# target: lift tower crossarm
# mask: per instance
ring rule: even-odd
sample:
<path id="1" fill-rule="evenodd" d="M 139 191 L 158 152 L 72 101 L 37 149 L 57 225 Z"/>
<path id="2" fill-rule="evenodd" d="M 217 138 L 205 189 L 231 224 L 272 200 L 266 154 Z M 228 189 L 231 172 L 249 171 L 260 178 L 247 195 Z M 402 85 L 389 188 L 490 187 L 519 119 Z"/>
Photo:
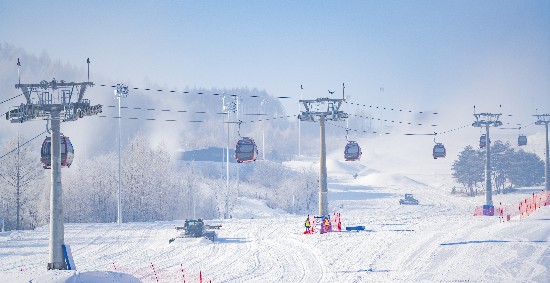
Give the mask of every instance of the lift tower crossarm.
<path id="1" fill-rule="evenodd" d="M 480 113 L 478 114 L 473 114 L 476 119 L 476 120 L 472 125 L 475 127 L 482 127 L 488 125 L 494 124 L 495 125 L 492 125 L 497 127 L 502 125 L 502 121 L 499 121 L 500 117 L 502 114 L 501 113 L 497 114 L 489 113 Z"/>
<path id="2" fill-rule="evenodd" d="M 60 117 L 62 121 L 74 121 L 85 116 L 97 115 L 102 112 L 102 105 L 91 105 L 89 100 L 83 98 L 86 90 L 88 86 L 93 86 L 93 82 L 84 82 L 80 83 L 60 81 L 59 82 L 54 79 L 50 83 L 44 80 L 38 84 L 16 84 L 14 88 L 21 89 L 25 97 L 27 103 L 13 108 L 6 113 L 6 119 L 14 123 L 20 123 L 39 118 L 48 118 L 52 112 L 60 112 Z M 75 94 L 78 94 L 78 99 L 73 101 Z M 37 95 L 33 101 L 33 95 Z"/>
<path id="3" fill-rule="evenodd" d="M 344 112 L 339 110 L 341 106 L 345 100 L 343 99 L 319 98 L 314 100 L 300 100 L 298 101 L 304 105 L 305 111 L 301 111 L 301 114 L 297 117 L 302 121 L 310 121 L 314 122 L 318 120 L 321 116 L 325 117 L 325 120 L 342 121 L 348 118 L 348 114 Z M 326 111 L 312 111 L 313 107 L 312 108 L 313 104 L 320 105 L 326 103 Z"/>
<path id="4" fill-rule="evenodd" d="M 39 84 L 16 84 L 15 87 L 17 89 L 21 89 L 24 95 L 27 100 L 27 103 L 31 103 L 31 96 L 32 92 L 38 92 L 40 89 L 45 90 L 50 88 L 54 90 L 61 88 L 66 88 L 70 87 L 72 88 L 70 92 L 71 96 L 75 87 L 79 94 L 77 102 L 81 103 L 87 86 L 93 86 L 93 82 L 85 82 L 79 83 L 62 81 L 58 82 L 55 79 L 50 82 L 43 81 Z"/>

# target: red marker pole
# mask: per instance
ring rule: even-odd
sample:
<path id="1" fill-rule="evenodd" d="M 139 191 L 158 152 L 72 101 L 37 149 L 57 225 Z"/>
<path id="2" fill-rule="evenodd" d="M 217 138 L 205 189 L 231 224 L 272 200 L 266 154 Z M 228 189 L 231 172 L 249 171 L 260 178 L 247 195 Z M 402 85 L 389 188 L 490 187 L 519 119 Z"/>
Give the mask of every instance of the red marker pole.
<path id="1" fill-rule="evenodd" d="M 182 274 L 183 283 L 185 283 L 185 276 L 184 271 L 183 264 L 179 265 L 181 266 L 181 270 Z"/>

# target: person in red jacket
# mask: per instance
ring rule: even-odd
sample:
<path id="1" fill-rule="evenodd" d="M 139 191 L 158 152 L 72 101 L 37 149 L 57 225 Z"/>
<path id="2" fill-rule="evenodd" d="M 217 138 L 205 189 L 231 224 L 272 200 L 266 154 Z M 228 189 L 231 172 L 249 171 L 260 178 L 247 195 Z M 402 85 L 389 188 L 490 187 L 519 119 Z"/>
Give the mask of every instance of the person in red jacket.
<path id="1" fill-rule="evenodd" d="M 329 217 L 327 216 L 325 216 L 323 222 L 324 228 L 324 232 L 330 232 L 330 224 Z"/>

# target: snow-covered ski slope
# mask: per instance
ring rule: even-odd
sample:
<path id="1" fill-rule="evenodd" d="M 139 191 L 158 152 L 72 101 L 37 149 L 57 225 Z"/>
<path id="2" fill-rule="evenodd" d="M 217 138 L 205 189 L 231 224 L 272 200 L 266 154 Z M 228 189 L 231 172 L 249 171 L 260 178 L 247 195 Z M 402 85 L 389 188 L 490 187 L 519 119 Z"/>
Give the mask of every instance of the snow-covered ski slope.
<path id="1" fill-rule="evenodd" d="M 398 195 L 382 198 L 342 202 L 343 226 L 365 225 L 367 231 L 306 235 L 301 234 L 304 217 L 291 215 L 259 219 L 237 219 L 213 221 L 222 225 L 218 241 L 212 243 L 207 240 L 187 239 L 168 244 L 168 239 L 175 235 L 174 226 L 183 224 L 179 222 L 109 224 L 65 224 L 66 243 L 71 245 L 78 271 L 115 271 L 129 274 L 145 282 L 181 282 L 184 275 L 187 282 L 198 282 L 199 271 L 212 282 L 379 282 L 383 281 L 420 282 L 467 282 L 550 282 L 550 207 L 543 208 L 523 220 L 515 219 L 506 223 L 499 223 L 498 217 L 472 217 L 472 206 L 459 200 L 437 201 L 440 197 L 426 189 L 417 189 L 417 195 L 422 203 L 417 206 L 401 206 L 397 204 Z M 23 282 L 43 278 L 48 256 L 48 228 L 44 227 L 33 231 L 20 231 L 2 234 L 0 242 L 2 264 L 0 271 L 2 282 Z M 58 278 L 66 275 L 52 276 Z"/>
<path id="2" fill-rule="evenodd" d="M 180 239 L 170 244 L 168 240 L 176 235 L 175 226 L 183 225 L 183 221 L 146 223 L 104 224 L 65 224 L 65 243 L 70 245 L 78 271 L 45 272 L 48 259 L 48 227 L 42 227 L 34 231 L 17 231 L 0 234 L 0 282 L 90 282 L 134 282 L 199 282 L 199 271 L 203 276 L 203 282 L 328 282 L 550 282 L 550 206 L 541 208 L 531 215 L 522 219 L 515 217 L 509 222 L 501 223 L 498 217 L 473 217 L 474 207 L 485 203 L 485 196 L 470 197 L 451 195 L 450 160 L 431 160 L 429 153 L 414 160 L 414 167 L 404 160 L 382 161 L 382 157 L 373 155 L 356 164 L 333 159 L 328 161 L 329 173 L 337 177 L 329 179 L 330 210 L 340 212 L 343 226 L 365 225 L 365 231 L 302 235 L 306 215 L 292 215 L 270 210 L 255 199 L 241 199 L 240 218 L 209 221 L 209 224 L 221 224 L 217 241 L 213 243 L 203 239 Z M 539 189 L 532 188 L 505 195 L 493 195 L 494 204 L 507 203 L 515 205 Z M 399 205 L 398 199 L 411 192 L 420 201 L 420 205 Z M 285 164 L 295 167 L 318 165 L 301 161 Z M 313 208 L 310 214 L 317 214 L 317 208 Z"/>

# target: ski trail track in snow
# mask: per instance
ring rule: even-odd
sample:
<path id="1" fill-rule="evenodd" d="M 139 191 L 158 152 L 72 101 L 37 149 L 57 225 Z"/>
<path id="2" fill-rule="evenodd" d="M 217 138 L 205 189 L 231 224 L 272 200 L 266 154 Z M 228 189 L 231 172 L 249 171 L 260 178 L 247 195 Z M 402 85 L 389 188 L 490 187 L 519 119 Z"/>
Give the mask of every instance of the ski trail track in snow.
<path id="1" fill-rule="evenodd" d="M 323 272 L 316 256 L 297 239 L 296 235 L 289 234 L 285 228 L 297 230 L 293 227 L 283 226 L 277 227 L 279 222 L 285 223 L 284 219 L 278 220 L 261 220 L 233 221 L 227 224 L 232 226 L 231 231 L 236 238 L 241 240 L 234 243 L 227 243 L 223 237 L 224 233 L 220 231 L 219 243 L 214 243 L 214 247 L 221 247 L 212 256 L 212 261 L 209 265 L 208 270 L 225 270 L 229 273 L 221 280 L 225 282 L 266 282 L 275 280 L 275 282 L 320 282 Z M 250 230 L 250 224 L 254 224 L 255 228 Z M 297 235 L 299 237 L 304 235 Z"/>
<path id="2" fill-rule="evenodd" d="M 204 239 L 179 239 L 169 245 L 168 240 L 177 235 L 176 226 L 182 226 L 183 221 L 175 221 L 146 223 L 102 224 L 86 223 L 65 225 L 65 242 L 71 246 L 78 271 L 106 270 L 128 273 L 145 282 L 181 282 L 185 275 L 186 282 L 198 282 L 198 275 L 201 270 L 203 277 L 214 282 L 485 282 L 550 282 L 550 206 L 542 208 L 525 218 L 514 217 L 510 222 L 500 223 L 498 217 L 472 217 L 473 205 L 484 203 L 484 194 L 473 198 L 449 195 L 449 188 L 422 186 L 393 186 L 376 188 L 369 191 L 387 193 L 385 197 L 369 199 L 329 201 L 329 206 L 342 214 L 342 227 L 364 225 L 366 231 L 303 235 L 303 222 L 306 216 L 284 215 L 261 219 L 240 219 L 210 220 L 207 224 L 222 224 L 215 243 Z M 0 275 L 6 274 L 25 283 L 44 272 L 48 258 L 48 226 L 31 231 L 16 231 L 0 235 L 0 254 L 3 264 L 0 268 Z M 414 192 L 421 205 L 399 205 L 398 201 L 405 192 Z M 513 203 L 525 195 L 494 195 L 494 202 Z M 345 189 L 345 181 L 339 185 Z"/>

